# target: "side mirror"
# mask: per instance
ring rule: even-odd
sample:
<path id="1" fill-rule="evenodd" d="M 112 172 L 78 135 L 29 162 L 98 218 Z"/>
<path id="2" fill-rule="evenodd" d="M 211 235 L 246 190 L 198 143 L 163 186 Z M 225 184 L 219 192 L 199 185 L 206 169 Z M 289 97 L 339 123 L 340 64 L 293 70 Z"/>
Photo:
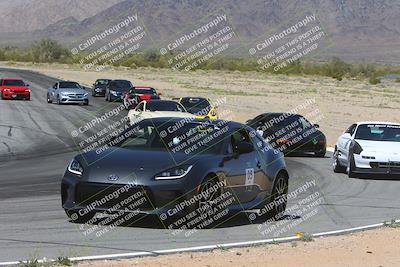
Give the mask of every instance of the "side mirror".
<path id="1" fill-rule="evenodd" d="M 318 129 L 319 127 L 320 129 L 320 125 L 318 124 L 314 124 L 314 127 Z"/>
<path id="2" fill-rule="evenodd" d="M 235 148 L 235 152 L 239 154 L 245 154 L 250 153 L 254 151 L 254 148 L 252 144 L 248 142 L 244 141 L 242 141 L 238 143 Z"/>
<path id="3" fill-rule="evenodd" d="M 162 96 L 162 93 L 158 93 L 158 96 Z"/>
<path id="4" fill-rule="evenodd" d="M 351 138 L 351 134 L 349 133 L 345 133 L 341 136 L 343 136 L 343 138 L 350 139 Z"/>
<path id="5" fill-rule="evenodd" d="M 28 87 L 31 85 L 27 84 L 25 85 Z"/>

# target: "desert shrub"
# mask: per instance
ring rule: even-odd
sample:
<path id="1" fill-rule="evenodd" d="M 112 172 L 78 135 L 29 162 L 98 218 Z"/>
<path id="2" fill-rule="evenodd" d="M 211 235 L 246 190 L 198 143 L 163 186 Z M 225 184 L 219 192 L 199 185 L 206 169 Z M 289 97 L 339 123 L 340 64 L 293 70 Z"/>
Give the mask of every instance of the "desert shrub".
<path id="1" fill-rule="evenodd" d="M 57 41 L 49 39 L 42 39 L 42 40 L 34 43 L 31 48 L 32 57 L 34 62 L 59 62 L 64 63 L 68 58 L 72 58 L 71 57 L 70 51 L 60 45 Z"/>
<path id="2" fill-rule="evenodd" d="M 369 82 L 370 84 L 375 85 L 381 83 L 381 81 L 378 77 L 374 76 L 372 76 L 371 78 L 370 76 Z"/>

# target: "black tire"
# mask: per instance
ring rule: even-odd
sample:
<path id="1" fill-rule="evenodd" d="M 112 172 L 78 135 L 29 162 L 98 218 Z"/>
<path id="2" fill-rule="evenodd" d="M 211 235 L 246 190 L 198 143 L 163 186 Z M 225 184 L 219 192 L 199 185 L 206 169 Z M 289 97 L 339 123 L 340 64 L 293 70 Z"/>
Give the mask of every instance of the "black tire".
<path id="1" fill-rule="evenodd" d="M 346 168 L 340 164 L 340 162 L 338 158 L 339 152 L 336 148 L 335 151 L 333 155 L 333 161 L 332 165 L 333 167 L 333 171 L 336 173 L 344 173 L 346 172 Z"/>
<path id="2" fill-rule="evenodd" d="M 351 178 L 357 178 L 357 174 L 354 172 L 355 166 L 354 156 L 352 153 L 350 157 L 349 156 L 349 161 L 347 169 L 348 177 Z"/>
<path id="3" fill-rule="evenodd" d="M 89 104 L 89 100 L 85 101 L 83 105 L 88 106 Z"/>
<path id="4" fill-rule="evenodd" d="M 287 203 L 288 185 L 288 177 L 286 173 L 280 172 L 276 178 L 273 187 L 270 202 L 274 202 L 277 204 L 273 205 L 274 208 L 269 212 L 268 217 L 269 217 L 275 220 L 279 220 L 283 215 L 286 209 Z"/>
<path id="5" fill-rule="evenodd" d="M 96 213 L 94 212 L 90 212 L 82 216 L 81 215 L 80 216 L 78 211 L 72 210 L 64 209 L 65 212 L 68 217 L 72 222 L 77 223 L 86 223 L 94 217 Z"/>
<path id="6" fill-rule="evenodd" d="M 326 149 L 324 149 L 324 150 L 319 152 L 315 152 L 315 156 L 320 158 L 324 158 L 326 154 Z"/>
<path id="7" fill-rule="evenodd" d="M 62 104 L 60 99 L 58 95 L 57 97 L 57 104 L 60 105 Z"/>

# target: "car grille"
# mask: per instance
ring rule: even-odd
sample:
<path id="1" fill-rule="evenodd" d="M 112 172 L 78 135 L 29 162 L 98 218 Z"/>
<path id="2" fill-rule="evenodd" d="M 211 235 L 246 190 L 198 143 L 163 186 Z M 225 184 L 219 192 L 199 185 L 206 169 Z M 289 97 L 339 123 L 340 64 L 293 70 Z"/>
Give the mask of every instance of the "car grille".
<path id="1" fill-rule="evenodd" d="M 71 94 L 67 96 L 70 98 L 74 98 L 79 99 L 83 97 L 83 94 Z"/>
<path id="2" fill-rule="evenodd" d="M 398 171 L 400 171 L 400 162 L 371 162 L 370 165 L 373 168 L 381 168 L 390 169 Z"/>
<path id="3" fill-rule="evenodd" d="M 96 204 L 96 207 L 102 209 L 108 209 L 116 207 L 116 205 L 120 205 L 122 209 L 130 209 L 128 205 L 134 204 L 138 204 L 131 206 L 133 210 L 139 209 L 142 210 L 151 210 L 153 206 L 151 201 L 152 199 L 150 191 L 146 188 L 137 186 L 129 188 L 124 192 L 120 189 L 126 185 L 113 185 L 109 184 L 87 183 L 82 183 L 77 185 L 76 190 L 76 202 L 79 203 L 79 206 L 90 206 Z M 109 198 L 109 196 L 116 192 L 120 192 L 119 196 L 116 199 L 115 197 Z M 145 201 L 139 202 L 138 200 L 142 199 L 145 198 Z M 109 200 L 105 200 L 107 196 Z M 121 202 L 126 201 L 125 204 Z M 133 196 L 139 196 L 134 198 Z"/>

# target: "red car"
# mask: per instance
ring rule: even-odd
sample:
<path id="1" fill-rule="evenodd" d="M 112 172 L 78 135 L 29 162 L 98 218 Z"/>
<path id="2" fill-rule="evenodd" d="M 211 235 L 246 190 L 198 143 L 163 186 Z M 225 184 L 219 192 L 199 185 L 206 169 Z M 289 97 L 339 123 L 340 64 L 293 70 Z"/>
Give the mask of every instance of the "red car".
<path id="1" fill-rule="evenodd" d="M 153 87 L 139 86 L 135 86 L 130 89 L 124 96 L 124 104 L 127 110 L 134 107 L 139 103 L 142 101 L 146 101 L 156 99 L 160 99 L 161 94 L 157 93 L 156 89 L 152 88 Z"/>
<path id="2" fill-rule="evenodd" d="M 0 90 L 1 98 L 4 99 L 19 99 L 30 100 L 30 96 L 31 90 L 29 89 L 29 85 L 25 84 L 22 79 L 14 78 L 4 78 L 0 79 Z"/>

